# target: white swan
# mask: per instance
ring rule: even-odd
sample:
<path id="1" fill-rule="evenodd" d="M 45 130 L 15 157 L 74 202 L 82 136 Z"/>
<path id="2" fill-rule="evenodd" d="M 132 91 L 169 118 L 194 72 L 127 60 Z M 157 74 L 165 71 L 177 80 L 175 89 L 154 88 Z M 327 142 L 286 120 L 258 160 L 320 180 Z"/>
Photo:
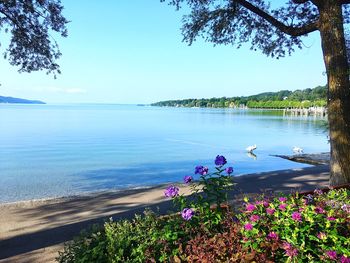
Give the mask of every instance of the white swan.
<path id="1" fill-rule="evenodd" d="M 292 150 L 293 150 L 294 153 L 299 153 L 299 154 L 303 153 L 303 149 L 299 147 L 295 146 L 294 146 Z"/>
<path id="2" fill-rule="evenodd" d="M 257 150 L 257 146 L 255 145 L 251 146 L 248 146 L 246 149 L 246 150 L 248 153 L 252 153 L 256 148 Z"/>

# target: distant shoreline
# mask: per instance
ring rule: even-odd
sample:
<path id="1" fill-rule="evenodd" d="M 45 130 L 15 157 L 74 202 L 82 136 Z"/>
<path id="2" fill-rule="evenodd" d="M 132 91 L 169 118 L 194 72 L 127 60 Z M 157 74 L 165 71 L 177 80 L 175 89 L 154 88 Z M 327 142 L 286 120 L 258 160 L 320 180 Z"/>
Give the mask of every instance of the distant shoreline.
<path id="1" fill-rule="evenodd" d="M 45 102 L 38 100 L 31 100 L 19 98 L 11 97 L 0 96 L 0 103 L 3 104 L 46 104 Z"/>

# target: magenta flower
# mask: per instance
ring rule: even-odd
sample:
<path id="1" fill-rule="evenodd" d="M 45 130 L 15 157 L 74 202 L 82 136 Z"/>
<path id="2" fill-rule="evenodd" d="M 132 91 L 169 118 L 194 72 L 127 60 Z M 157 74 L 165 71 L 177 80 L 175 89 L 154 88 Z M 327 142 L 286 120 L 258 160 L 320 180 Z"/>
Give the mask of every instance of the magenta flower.
<path id="1" fill-rule="evenodd" d="M 250 212 L 254 211 L 256 208 L 256 206 L 252 204 L 247 204 L 246 206 L 246 210 Z"/>
<path id="2" fill-rule="evenodd" d="M 337 255 L 336 251 L 330 250 L 325 252 L 327 253 L 326 254 L 328 258 L 332 260 L 336 260 L 337 259 Z"/>
<path id="3" fill-rule="evenodd" d="M 225 157 L 220 155 L 217 155 L 215 161 L 215 165 L 220 166 L 222 166 L 226 164 L 227 162 Z"/>
<path id="4" fill-rule="evenodd" d="M 337 219 L 333 217 L 327 217 L 327 220 L 331 221 L 335 221 Z"/>
<path id="5" fill-rule="evenodd" d="M 255 222 L 259 220 L 260 218 L 261 217 L 257 215 L 253 215 L 250 217 L 250 221 Z"/>
<path id="6" fill-rule="evenodd" d="M 283 197 L 280 197 L 279 200 L 280 202 L 284 202 L 287 201 L 287 198 Z"/>
<path id="7" fill-rule="evenodd" d="M 183 180 L 185 184 L 189 184 L 193 179 L 193 177 L 188 175 L 189 176 L 185 176 L 183 179 Z"/>
<path id="8" fill-rule="evenodd" d="M 344 255 L 342 257 L 341 255 L 340 262 L 343 263 L 350 263 L 350 257 L 348 257 Z"/>
<path id="9" fill-rule="evenodd" d="M 185 208 L 181 213 L 183 219 L 187 221 L 191 219 L 193 217 L 194 213 L 194 211 L 190 208 Z"/>
<path id="10" fill-rule="evenodd" d="M 170 197 L 173 198 L 177 196 L 178 196 L 179 190 L 179 188 L 175 186 L 172 185 L 168 187 L 167 188 L 164 192 L 164 194 L 166 197 Z"/>
<path id="11" fill-rule="evenodd" d="M 244 225 L 244 229 L 248 231 L 249 231 L 253 229 L 253 225 L 249 223 L 248 223 Z"/>
<path id="12" fill-rule="evenodd" d="M 292 218 L 293 220 L 301 222 L 302 220 L 301 214 L 298 212 L 293 212 L 292 214 Z"/>
<path id="13" fill-rule="evenodd" d="M 314 210 L 315 213 L 320 214 L 324 214 L 325 212 L 325 210 L 321 207 L 316 207 Z"/>
<path id="14" fill-rule="evenodd" d="M 206 175 L 208 172 L 208 168 L 200 165 L 201 166 L 196 166 L 195 169 L 195 174 Z"/>
<path id="15" fill-rule="evenodd" d="M 270 232 L 267 237 L 270 239 L 275 240 L 277 241 L 279 238 L 278 234 L 274 232 Z"/>
<path id="16" fill-rule="evenodd" d="M 283 247 L 285 251 L 285 254 L 289 257 L 294 257 L 298 255 L 298 250 L 291 245 L 290 243 L 286 242 L 284 242 Z"/>
<path id="17" fill-rule="evenodd" d="M 286 210 L 287 204 L 280 204 L 279 207 L 279 209 L 283 211 Z"/>
<path id="18" fill-rule="evenodd" d="M 325 240 L 327 237 L 325 233 L 323 232 L 319 232 L 317 235 L 318 238 L 322 240 Z"/>
<path id="19" fill-rule="evenodd" d="M 268 207 L 269 206 L 269 202 L 265 200 L 264 200 L 262 204 L 263 204 L 264 207 Z"/>
<path id="20" fill-rule="evenodd" d="M 230 175 L 231 174 L 233 173 L 233 167 L 227 167 L 225 170 L 226 173 Z"/>
<path id="21" fill-rule="evenodd" d="M 273 215 L 275 213 L 275 209 L 271 208 L 266 208 L 266 212 L 270 215 Z"/>

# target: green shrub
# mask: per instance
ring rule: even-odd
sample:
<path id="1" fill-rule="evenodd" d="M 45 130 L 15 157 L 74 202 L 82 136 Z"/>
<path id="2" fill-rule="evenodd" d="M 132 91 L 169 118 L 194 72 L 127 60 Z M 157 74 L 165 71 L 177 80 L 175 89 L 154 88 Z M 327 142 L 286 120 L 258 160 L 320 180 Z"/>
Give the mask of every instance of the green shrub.
<path id="1" fill-rule="evenodd" d="M 233 183 L 230 175 L 233 171 L 232 167 L 223 168 L 227 160 L 222 156 L 217 156 L 215 162 L 215 172 L 210 174 L 207 167 L 197 166 L 194 173 L 200 176 L 196 184 L 191 176 L 186 176 L 183 182 L 192 184 L 193 195 L 189 197 L 180 194 L 180 189 L 172 184 L 165 191 L 166 196 L 173 199 L 177 211 L 165 216 L 160 216 L 147 210 L 143 216 L 137 215 L 131 220 L 113 221 L 106 222 L 102 227 L 95 226 L 89 231 L 85 231 L 73 241 L 66 244 L 64 251 L 59 254 L 58 262 L 62 263 L 83 262 L 106 262 L 110 263 L 123 262 L 266 262 L 331 262 L 350 263 L 350 190 L 332 190 L 327 193 L 317 190 L 313 195 L 303 196 L 296 195 L 278 196 L 259 196 L 252 201 L 245 197 L 245 202 L 239 213 L 235 214 L 229 209 L 223 209 L 222 205 L 227 202 L 227 191 Z"/>

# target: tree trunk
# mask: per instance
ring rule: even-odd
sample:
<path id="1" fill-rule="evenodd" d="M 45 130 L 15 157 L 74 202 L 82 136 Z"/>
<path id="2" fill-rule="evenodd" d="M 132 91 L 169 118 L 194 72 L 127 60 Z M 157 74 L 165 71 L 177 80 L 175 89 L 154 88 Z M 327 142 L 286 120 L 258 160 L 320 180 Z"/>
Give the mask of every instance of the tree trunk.
<path id="1" fill-rule="evenodd" d="M 328 111 L 329 129 L 331 152 L 330 179 L 330 185 L 333 186 L 350 183 L 350 95 L 349 72 L 349 67 L 347 59 L 343 22 L 342 10 L 338 0 L 321 1 L 319 8 L 320 16 L 320 24 L 319 28 L 321 35 L 322 46 L 328 81 Z"/>

